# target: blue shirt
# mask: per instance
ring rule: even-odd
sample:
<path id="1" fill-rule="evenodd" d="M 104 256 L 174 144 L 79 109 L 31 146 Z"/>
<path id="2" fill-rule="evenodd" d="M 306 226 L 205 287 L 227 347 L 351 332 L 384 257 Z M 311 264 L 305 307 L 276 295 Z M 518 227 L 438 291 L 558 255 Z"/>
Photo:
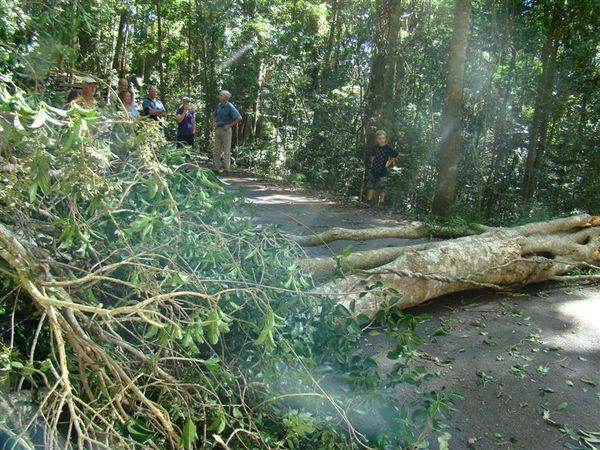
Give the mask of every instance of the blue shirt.
<path id="1" fill-rule="evenodd" d="M 161 112 L 165 112 L 165 109 L 161 101 L 157 99 L 153 100 L 149 99 L 151 98 L 147 98 L 143 101 L 142 106 L 143 110 L 143 114 L 148 116 L 152 119 L 154 120 L 158 120 L 158 116 L 149 114 L 149 108 L 150 108 L 161 111 Z"/>
<path id="2" fill-rule="evenodd" d="M 214 113 L 216 120 L 217 126 L 221 127 L 231 122 L 236 118 L 240 117 L 240 114 L 234 106 L 229 101 L 224 105 L 219 102 L 215 108 Z"/>
<path id="3" fill-rule="evenodd" d="M 129 111 L 127 111 L 130 118 L 135 118 L 139 117 L 139 112 L 138 114 L 137 108 L 135 103 L 132 103 Z"/>

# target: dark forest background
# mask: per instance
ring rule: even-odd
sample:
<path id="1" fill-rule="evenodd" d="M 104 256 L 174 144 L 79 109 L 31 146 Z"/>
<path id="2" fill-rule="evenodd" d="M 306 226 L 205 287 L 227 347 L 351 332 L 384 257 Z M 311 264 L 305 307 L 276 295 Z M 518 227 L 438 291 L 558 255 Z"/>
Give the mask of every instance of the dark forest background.
<path id="1" fill-rule="evenodd" d="M 320 189 L 351 196 L 359 195 L 365 171 L 366 156 L 375 129 L 387 129 L 391 144 L 404 153 L 390 177 L 388 199 L 399 212 L 422 217 L 431 212 L 499 224 L 581 211 L 600 212 L 599 90 L 600 70 L 598 2 L 594 0 L 456 0 L 359 0 L 131 1 L 5 1 L 0 2 L 0 69 L 13 72 L 24 85 L 36 78 L 58 84 L 78 73 L 89 73 L 115 86 L 118 77 L 125 77 L 137 88 L 139 103 L 149 83 L 156 83 L 169 111 L 173 112 L 181 95 L 190 94 L 199 113 L 198 152 L 208 151 L 211 143 L 209 116 L 220 88 L 228 89 L 245 120 L 236 129 L 234 154 L 238 168 L 303 180 Z M 171 116 L 170 128 L 177 126 Z"/>

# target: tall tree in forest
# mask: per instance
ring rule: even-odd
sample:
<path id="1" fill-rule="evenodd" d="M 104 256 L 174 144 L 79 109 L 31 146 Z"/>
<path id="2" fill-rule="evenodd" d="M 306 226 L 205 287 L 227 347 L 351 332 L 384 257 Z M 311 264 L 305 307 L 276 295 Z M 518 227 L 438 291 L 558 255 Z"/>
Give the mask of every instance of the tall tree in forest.
<path id="1" fill-rule="evenodd" d="M 442 117 L 442 133 L 440 143 L 440 155 L 438 163 L 438 170 L 436 190 L 433 202 L 432 212 L 437 215 L 446 216 L 452 206 L 456 184 L 458 158 L 462 131 L 462 112 L 464 73 L 470 20 L 471 4 L 470 0 L 456 0 L 453 25 L 453 34 L 450 46 L 448 65 L 448 73 L 444 107 Z"/>
<path id="2" fill-rule="evenodd" d="M 228 22 L 228 15 L 229 11 L 221 2 L 196 0 L 194 4 L 195 16 L 195 27 L 203 31 L 194 46 L 199 68 L 199 80 L 201 87 L 204 117 L 211 118 L 217 100 L 217 92 L 219 88 L 219 59 L 225 43 L 225 33 Z M 212 128 L 210 120 L 202 120 L 203 145 L 209 145 L 211 140 Z"/>
<path id="3" fill-rule="evenodd" d="M 126 51 L 128 30 L 129 28 L 129 9 L 127 4 L 120 13 L 119 23 L 117 33 L 116 44 L 114 54 L 114 59 L 112 67 L 117 71 L 120 78 L 125 76 Z"/>
<path id="4" fill-rule="evenodd" d="M 155 0 L 156 5 L 157 27 L 157 56 L 159 72 L 159 81 L 160 93 L 164 100 L 166 97 L 166 89 L 164 76 L 163 57 L 163 46 L 162 19 L 161 4 L 161 0 Z"/>
<path id="5" fill-rule="evenodd" d="M 542 72 L 538 84 L 534 111 L 529 133 L 529 142 L 523 184 L 522 199 L 527 205 L 531 202 L 536 190 L 539 174 L 547 144 L 549 118 L 551 114 L 554 97 L 553 92 L 554 81 L 556 70 L 556 60 L 561 38 L 564 9 L 564 0 L 555 0 L 550 23 L 546 36 L 546 40 L 541 54 Z"/>
<path id="6" fill-rule="evenodd" d="M 402 0 L 379 0 L 377 8 L 377 25 L 373 42 L 374 48 L 371 63 L 371 70 L 365 105 L 365 110 L 363 126 L 363 131 L 365 138 L 363 158 L 366 167 L 369 161 L 369 151 L 372 144 L 372 138 L 377 128 L 387 128 L 393 116 L 394 94 L 398 46 L 402 6 Z"/>

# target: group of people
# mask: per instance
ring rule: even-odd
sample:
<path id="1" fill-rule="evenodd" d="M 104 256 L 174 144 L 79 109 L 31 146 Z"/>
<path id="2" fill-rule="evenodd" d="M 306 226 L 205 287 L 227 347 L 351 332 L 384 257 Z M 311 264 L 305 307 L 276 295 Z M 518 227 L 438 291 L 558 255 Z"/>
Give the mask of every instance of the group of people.
<path id="1" fill-rule="evenodd" d="M 242 116 L 233 104 L 229 101 L 231 93 L 225 90 L 221 90 L 218 95 L 218 101 L 212 113 L 211 122 L 215 130 L 215 139 L 212 157 L 212 169 L 217 173 L 231 173 L 231 156 L 232 128 L 242 120 Z M 370 174 L 366 177 L 367 191 L 367 200 L 373 204 L 376 191 L 378 192 L 378 204 L 385 202 L 387 175 L 388 168 L 394 164 L 399 152 L 387 144 L 387 133 L 379 129 L 375 134 L 375 144 L 372 148 L 371 153 L 372 160 Z M 135 101 L 134 93 L 126 79 L 121 79 L 118 84 L 115 98 L 114 94 L 108 96 L 108 100 L 114 100 L 117 105 L 123 108 L 130 118 L 135 119 L 141 116 L 156 121 L 162 128 L 167 117 L 167 112 L 165 107 L 158 97 L 158 88 L 154 85 L 150 86 L 147 92 L 147 97 L 142 101 L 141 114 Z M 175 112 L 175 118 L 177 122 L 177 146 L 193 146 L 196 133 L 196 114 L 191 104 L 191 100 L 188 96 L 184 96 Z M 98 82 L 91 76 L 85 76 L 82 80 L 80 94 L 75 95 L 71 91 L 67 97 L 67 103 L 74 101 L 86 108 L 94 108 L 97 104 L 95 96 Z"/>
<path id="2" fill-rule="evenodd" d="M 212 157 L 212 169 L 217 173 L 230 173 L 231 169 L 232 128 L 242 120 L 242 116 L 233 104 L 229 100 L 232 94 L 226 90 L 221 90 L 218 94 L 218 101 L 212 113 L 211 122 L 215 129 L 215 139 Z M 143 117 L 157 122 L 163 129 L 168 116 L 165 106 L 158 97 L 158 88 L 152 84 L 148 89 L 146 97 L 143 101 L 139 112 L 134 93 L 126 79 L 120 79 L 116 90 L 112 90 L 106 99 L 107 103 L 112 103 L 126 112 L 129 118 L 136 119 Z M 175 112 L 175 117 L 177 124 L 177 132 L 176 139 L 178 147 L 187 146 L 193 146 L 196 134 L 196 114 L 192 106 L 190 97 L 184 96 Z M 80 90 L 72 88 L 67 94 L 65 108 L 72 102 L 76 102 L 81 106 L 88 109 L 97 107 L 96 93 L 97 89 L 97 80 L 89 75 L 82 78 Z"/>

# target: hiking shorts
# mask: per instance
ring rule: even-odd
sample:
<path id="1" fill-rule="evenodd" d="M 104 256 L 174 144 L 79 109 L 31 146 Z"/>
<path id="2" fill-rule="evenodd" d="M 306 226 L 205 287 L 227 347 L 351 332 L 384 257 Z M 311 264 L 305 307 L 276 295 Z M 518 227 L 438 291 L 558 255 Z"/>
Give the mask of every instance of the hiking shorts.
<path id="1" fill-rule="evenodd" d="M 367 184 L 367 188 L 377 190 L 381 192 L 385 192 L 385 190 L 387 183 L 387 177 L 385 176 L 381 177 L 377 177 L 373 175 L 370 175 Z"/>

